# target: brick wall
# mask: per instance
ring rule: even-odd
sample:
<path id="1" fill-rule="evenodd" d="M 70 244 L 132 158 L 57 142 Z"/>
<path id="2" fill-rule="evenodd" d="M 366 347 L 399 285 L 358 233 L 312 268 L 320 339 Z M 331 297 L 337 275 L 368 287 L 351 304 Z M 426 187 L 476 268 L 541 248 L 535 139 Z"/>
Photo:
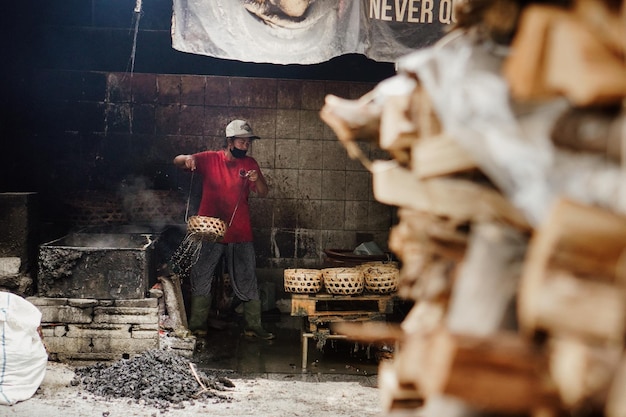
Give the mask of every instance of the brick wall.
<path id="1" fill-rule="evenodd" d="M 254 142 L 250 154 L 257 159 L 272 189 L 267 198 L 253 198 L 251 203 L 260 267 L 314 266 L 320 263 L 324 248 L 352 248 L 364 241 L 374 240 L 384 249 L 392 219 L 392 209 L 375 201 L 372 196 L 370 173 L 358 162 L 350 159 L 330 128 L 321 121 L 319 114 L 326 93 L 348 98 L 357 98 L 374 88 L 374 83 L 187 75 L 72 72 L 55 70 L 42 72 L 36 80 L 48 93 L 46 99 L 39 102 L 40 112 L 32 127 L 37 131 L 31 138 L 33 146 L 44 150 L 31 157 L 36 159 L 48 209 L 49 221 L 73 222 L 64 203 L 78 191 L 99 190 L 113 194 L 136 193 L 142 190 L 172 190 L 178 192 L 177 203 L 186 204 L 191 187 L 191 212 L 200 194 L 198 177 L 192 184 L 190 174 L 177 170 L 171 162 L 175 155 L 209 149 L 218 149 L 223 145 L 225 125 L 233 118 L 247 118 L 262 140 Z M 386 157 L 370 144 L 362 145 L 371 158 Z"/>
<path id="2" fill-rule="evenodd" d="M 7 51 L 11 58 L 4 68 L 5 82 L 0 128 L 4 146 L 0 156 L 0 191 L 37 192 L 42 210 L 42 242 L 57 238 L 77 223 L 68 201 L 76 202 L 77 197 L 95 199 L 103 210 L 118 203 L 110 199 L 147 190 L 169 192 L 155 207 L 169 210 L 168 215 L 180 215 L 180 203 L 187 200 L 190 178 L 170 164 L 174 154 L 221 147 L 224 125 L 233 117 L 247 117 L 264 140 L 255 143 L 251 152 L 259 161 L 273 189 L 268 197 L 252 201 L 260 268 L 313 265 L 319 262 L 324 248 L 351 248 L 363 241 L 373 240 L 385 247 L 393 211 L 379 204 L 371 197 L 371 181 L 367 172 L 347 155 L 318 114 L 327 93 L 349 98 L 359 98 L 379 81 L 393 74 L 393 63 L 377 63 L 355 54 L 341 57 L 316 65 L 278 65 L 245 63 L 177 52 L 170 46 L 171 0 L 145 2 L 138 31 L 133 76 L 129 72 L 134 33 L 134 0 L 107 1 L 89 0 L 74 2 L 40 0 L 27 4 L 10 2 Z M 377 152 L 364 145 L 373 158 Z M 106 218 L 119 216 L 108 211 Z"/>

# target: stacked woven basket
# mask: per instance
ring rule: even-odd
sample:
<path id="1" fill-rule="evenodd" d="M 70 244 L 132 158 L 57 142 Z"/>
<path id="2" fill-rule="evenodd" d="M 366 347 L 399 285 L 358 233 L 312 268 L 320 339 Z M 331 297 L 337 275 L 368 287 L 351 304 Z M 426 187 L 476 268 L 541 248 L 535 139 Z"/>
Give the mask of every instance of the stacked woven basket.
<path id="1" fill-rule="evenodd" d="M 352 267 L 329 268 L 319 269 L 285 269 L 284 274 L 284 287 L 286 292 L 305 294 L 314 294 L 325 290 L 328 294 L 339 295 L 361 295 L 364 291 L 377 294 L 388 294 L 396 291 L 399 279 L 399 268 L 394 264 L 387 264 L 380 262 L 374 262 Z"/>

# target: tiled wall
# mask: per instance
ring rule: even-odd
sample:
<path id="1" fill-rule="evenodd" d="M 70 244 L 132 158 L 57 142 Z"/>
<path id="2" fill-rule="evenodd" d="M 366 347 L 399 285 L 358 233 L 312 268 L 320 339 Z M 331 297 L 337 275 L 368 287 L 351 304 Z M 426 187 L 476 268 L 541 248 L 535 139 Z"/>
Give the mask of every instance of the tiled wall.
<path id="1" fill-rule="evenodd" d="M 318 117 L 326 94 L 355 99 L 370 91 L 376 84 L 338 81 L 307 81 L 280 79 L 193 75 L 175 75 L 64 71 L 47 71 L 36 77 L 47 97 L 37 101 L 38 110 L 34 128 L 37 132 L 31 139 L 33 148 L 44 151 L 37 155 L 51 203 L 72 191 L 93 189 L 119 192 L 125 188 L 137 191 L 137 184 L 149 189 L 177 190 L 180 201 L 185 202 L 192 186 L 192 206 L 199 192 L 197 181 L 192 185 L 190 174 L 178 170 L 170 163 L 175 155 L 222 147 L 224 127 L 233 118 L 247 118 L 262 139 L 254 142 L 250 154 L 257 159 L 270 185 L 270 194 L 265 198 L 254 198 L 251 204 L 259 267 L 290 267 L 319 266 L 323 259 L 323 249 L 350 249 L 363 242 L 373 240 L 385 250 L 394 210 L 377 202 L 372 195 L 370 173 L 358 162 L 350 159 L 330 128 Z M 361 144 L 370 158 L 385 158 L 384 154 L 369 144 Z M 61 208 L 56 215 L 57 219 L 65 214 Z"/>

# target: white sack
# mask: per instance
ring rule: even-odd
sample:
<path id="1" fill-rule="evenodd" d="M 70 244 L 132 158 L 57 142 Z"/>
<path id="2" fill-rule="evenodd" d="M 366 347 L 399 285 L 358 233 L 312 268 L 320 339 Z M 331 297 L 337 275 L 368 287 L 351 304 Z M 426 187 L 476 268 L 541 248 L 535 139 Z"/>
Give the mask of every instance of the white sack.
<path id="1" fill-rule="evenodd" d="M 0 405 L 10 405 L 30 398 L 39 387 L 45 375 L 48 356 L 44 345 L 38 332 L 41 320 L 41 312 L 32 304 L 20 296 L 7 292 L 0 291 Z"/>

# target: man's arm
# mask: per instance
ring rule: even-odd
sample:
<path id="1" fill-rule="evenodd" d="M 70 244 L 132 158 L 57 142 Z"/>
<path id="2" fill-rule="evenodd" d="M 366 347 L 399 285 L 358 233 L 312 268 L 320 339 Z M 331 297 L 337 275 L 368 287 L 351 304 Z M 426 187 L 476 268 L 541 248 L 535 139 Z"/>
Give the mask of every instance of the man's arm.
<path id="1" fill-rule="evenodd" d="M 182 154 L 177 156 L 176 156 L 173 161 L 174 164 L 180 168 L 192 171 L 194 171 L 196 168 L 195 158 L 191 155 L 188 155 Z"/>

